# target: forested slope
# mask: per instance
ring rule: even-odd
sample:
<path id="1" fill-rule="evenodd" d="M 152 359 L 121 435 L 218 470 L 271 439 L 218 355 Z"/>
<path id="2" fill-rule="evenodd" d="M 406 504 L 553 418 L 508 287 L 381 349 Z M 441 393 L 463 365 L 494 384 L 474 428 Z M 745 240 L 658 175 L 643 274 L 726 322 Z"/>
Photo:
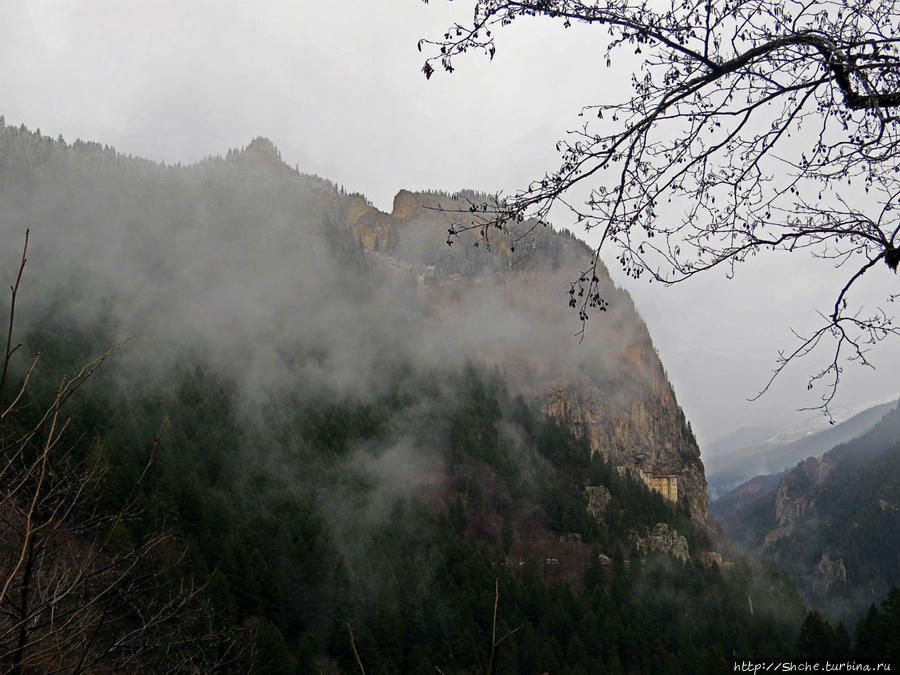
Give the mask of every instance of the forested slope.
<path id="1" fill-rule="evenodd" d="M 519 264 L 507 253 L 469 251 L 430 261 L 402 254 L 403 236 L 371 249 L 355 224 L 374 211 L 338 186 L 288 168 L 267 140 L 190 167 L 169 167 L 119 155 L 94 143 L 56 141 L 19 127 L 0 130 L 0 271 L 14 284 L 26 228 L 30 230 L 28 258 L 17 294 L 13 345 L 0 436 L 8 465 L 2 479 L 3 617 L 0 621 L 0 664 L 13 670 L 31 668 L 262 672 L 374 672 L 723 672 L 736 657 L 782 656 L 793 651 L 803 611 L 788 583 L 739 559 L 724 569 L 710 563 L 705 504 L 690 490 L 674 505 L 646 488 L 628 468 L 683 469 L 687 486 L 705 486 L 695 444 L 643 326 L 624 302 L 595 334 L 591 363 L 561 347 L 559 321 L 543 326 L 534 305 L 566 297 L 565 288 L 539 291 L 582 248 L 572 237 L 544 230 L 551 256 L 534 249 Z M 551 406 L 528 386 L 555 382 L 554 373 L 584 377 L 567 397 L 591 397 L 590 405 Z M 58 595 L 60 569 L 75 559 L 90 562 Z M 495 279 L 514 267 L 528 292 L 517 301 L 513 284 Z M 116 346 L 79 379 L 62 380 Z M 501 358 L 512 344 L 517 359 Z"/>

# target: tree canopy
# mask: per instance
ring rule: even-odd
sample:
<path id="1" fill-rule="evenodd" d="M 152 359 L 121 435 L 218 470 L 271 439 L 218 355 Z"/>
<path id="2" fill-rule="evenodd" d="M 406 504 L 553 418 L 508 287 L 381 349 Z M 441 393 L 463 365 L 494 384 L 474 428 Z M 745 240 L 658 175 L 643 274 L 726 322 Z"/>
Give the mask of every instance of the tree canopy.
<path id="1" fill-rule="evenodd" d="M 627 274 L 673 284 L 717 267 L 732 275 L 735 265 L 766 250 L 803 251 L 827 260 L 844 272 L 842 285 L 827 293 L 819 325 L 780 356 L 773 379 L 789 362 L 823 348 L 827 359 L 809 375 L 809 389 L 819 386 L 826 412 L 847 360 L 869 365 L 867 350 L 882 339 L 900 332 L 886 306 L 898 297 L 895 275 L 878 285 L 885 293 L 874 301 L 851 294 L 865 275 L 895 272 L 900 262 L 900 223 L 896 216 L 900 182 L 900 133 L 897 110 L 900 105 L 900 3 L 895 1 L 671 0 L 534 0 L 528 1 L 482 0 L 475 2 L 472 23 L 451 25 L 441 37 L 420 40 L 419 49 L 426 53 L 423 73 L 430 78 L 438 68 L 451 73 L 458 58 L 472 50 L 495 56 L 495 31 L 525 17 L 541 17 L 570 25 L 588 24 L 605 33 L 605 66 L 632 68 L 631 89 L 618 100 L 588 105 L 580 111 L 581 126 L 559 142 L 560 165 L 517 192 L 488 205 L 470 204 L 465 222 L 451 230 L 449 240 L 470 229 L 485 239 L 509 222 L 532 218 L 544 223 L 553 209 L 564 207 L 588 230 L 598 228 L 599 242 L 589 267 L 571 285 L 571 303 L 583 321 L 607 304 L 598 291 L 596 270 L 603 248 L 617 246 L 619 262 Z"/>

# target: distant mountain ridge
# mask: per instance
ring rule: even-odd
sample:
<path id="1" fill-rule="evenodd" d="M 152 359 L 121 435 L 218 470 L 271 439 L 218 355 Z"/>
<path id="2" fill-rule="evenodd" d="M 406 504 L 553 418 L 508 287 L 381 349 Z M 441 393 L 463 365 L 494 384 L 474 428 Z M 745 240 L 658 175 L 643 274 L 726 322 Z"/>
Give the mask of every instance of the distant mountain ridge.
<path id="1" fill-rule="evenodd" d="M 751 427 L 742 427 L 726 434 L 704 445 L 703 451 L 707 459 L 720 455 L 726 455 L 766 441 L 777 435 L 782 430 L 778 427 L 773 425 L 758 425 Z"/>
<path id="2" fill-rule="evenodd" d="M 888 402 L 867 409 L 838 424 L 810 433 L 804 432 L 800 438 L 786 440 L 780 434 L 731 451 L 704 457 L 711 501 L 717 500 L 752 477 L 778 473 L 792 466 L 806 457 L 820 455 L 834 446 L 852 440 L 869 430 L 888 412 L 894 407 L 895 402 Z M 727 438 L 721 445 L 727 447 Z"/>
<path id="3" fill-rule="evenodd" d="M 900 558 L 897 554 L 897 543 L 900 539 L 900 405 L 895 404 L 869 431 L 854 439 L 836 446 L 818 457 L 809 457 L 784 473 L 754 478 L 711 505 L 711 513 L 722 522 L 727 533 L 750 549 L 772 558 L 791 571 L 809 600 L 842 616 L 851 616 L 878 599 L 890 586 L 900 582 Z"/>

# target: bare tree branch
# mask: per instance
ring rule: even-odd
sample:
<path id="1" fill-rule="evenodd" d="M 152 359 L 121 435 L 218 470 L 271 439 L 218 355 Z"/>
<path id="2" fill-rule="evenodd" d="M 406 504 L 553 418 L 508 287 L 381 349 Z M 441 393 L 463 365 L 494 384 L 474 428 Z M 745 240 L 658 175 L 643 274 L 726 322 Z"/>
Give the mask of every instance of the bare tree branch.
<path id="1" fill-rule="evenodd" d="M 561 165 L 514 194 L 455 211 L 466 218 L 450 227 L 448 243 L 471 231 L 480 245 L 496 231 L 509 233 L 511 223 L 545 223 L 556 209 L 566 209 L 587 231 L 599 226 L 602 238 L 590 263 L 571 284 L 570 305 L 578 311 L 583 333 L 590 313 L 608 308 L 597 283 L 601 251 L 613 245 L 625 274 L 673 284 L 720 267 L 730 278 L 738 265 L 759 254 L 773 251 L 802 252 L 847 270 L 846 280 L 826 302 L 835 310 L 822 313 L 822 324 L 779 358 L 776 376 L 790 362 L 830 344 L 834 357 L 810 379 L 813 386 L 826 382 L 821 406 L 827 411 L 845 360 L 867 364 L 865 349 L 898 331 L 891 316 L 880 307 L 862 314 L 860 297 L 851 294 L 862 275 L 895 272 L 900 264 L 900 223 L 897 216 L 900 175 L 900 0 L 730 0 L 719 4 L 701 0 L 601 0 L 597 3 L 574 0 L 477 0 L 471 25 L 453 24 L 441 38 L 421 41 L 419 47 L 429 50 L 423 71 L 430 77 L 438 67 L 452 73 L 455 61 L 470 50 L 496 53 L 496 33 L 514 21 L 535 17 L 602 28 L 607 68 L 629 53 L 626 67 L 632 70 L 631 92 L 617 101 L 585 106 L 579 115 L 583 125 L 558 143 Z M 896 283 L 896 276 L 885 277 L 884 288 Z"/>
<path id="2" fill-rule="evenodd" d="M 18 420 L 22 400 L 38 359 L 31 360 L 11 401 L 4 404 L 0 418 L 0 628 L 0 671 L 13 673 L 34 672 L 214 672 L 245 655 L 243 630 L 216 631 L 209 628 L 211 612 L 201 598 L 202 588 L 191 584 L 181 566 L 185 553 L 165 534 L 149 534 L 133 547 L 114 547 L 111 539 L 133 513 L 167 421 L 158 430 L 142 472 L 115 513 L 101 507 L 105 476 L 100 466 L 84 469 L 71 453 L 74 444 L 64 441 L 69 423 L 63 407 L 118 347 L 112 348 L 83 366 L 74 377 L 65 377 L 35 423 Z M 26 259 L 25 250 L 12 292 L 2 383 L 6 385 L 10 371 L 15 300 L 22 278 Z"/>

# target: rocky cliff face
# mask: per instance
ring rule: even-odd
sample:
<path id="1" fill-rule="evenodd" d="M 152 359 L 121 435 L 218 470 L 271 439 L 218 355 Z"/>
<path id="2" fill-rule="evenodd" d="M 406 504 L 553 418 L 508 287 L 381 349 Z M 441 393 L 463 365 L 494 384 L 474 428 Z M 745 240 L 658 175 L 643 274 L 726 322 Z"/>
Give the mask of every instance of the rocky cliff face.
<path id="1" fill-rule="evenodd" d="M 347 221 L 364 247 L 380 254 L 368 256 L 375 265 L 391 259 L 393 269 L 414 269 L 420 292 L 440 315 L 447 330 L 470 340 L 478 357 L 502 367 L 513 389 L 527 397 L 536 397 L 543 408 L 585 437 L 592 452 L 599 453 L 621 468 L 677 476 L 679 500 L 697 522 L 708 526 L 706 482 L 698 447 L 646 330 L 628 295 L 613 285 L 605 270 L 600 270 L 602 293 L 609 302 L 609 311 L 597 314 L 589 323 L 583 342 L 573 335 L 580 329 L 576 314 L 567 307 L 569 285 L 587 263 L 588 247 L 569 235 L 540 226 L 512 247 L 509 238 L 498 234 L 488 247 L 483 241 L 476 248 L 474 235 L 459 238 L 450 248 L 444 243 L 449 228 L 468 214 L 446 195 L 418 194 L 403 190 L 396 195 L 391 214 L 379 212 L 359 197 L 352 201 Z"/>
<path id="2" fill-rule="evenodd" d="M 707 522 L 707 486 L 697 444 L 675 399 L 674 393 L 667 382 L 657 388 L 649 387 L 636 393 L 631 401 L 621 401 L 601 384 L 587 378 L 578 378 L 568 383 L 560 382 L 541 392 L 547 412 L 569 424 L 588 439 L 592 452 L 598 452 L 618 466 L 653 474 L 666 474 L 677 476 L 679 495 L 696 521 Z M 647 363 L 658 362 L 657 355 L 645 352 Z"/>
<path id="3" fill-rule="evenodd" d="M 763 550 L 770 550 L 781 540 L 792 535 L 798 522 L 799 522 L 815 509 L 816 501 L 815 488 L 824 484 L 835 464 L 829 457 L 825 456 L 821 458 L 809 457 L 782 478 L 775 493 L 775 518 L 779 526 L 767 534 L 764 541 Z"/>
<path id="4" fill-rule="evenodd" d="M 686 538 L 664 523 L 658 523 L 646 537 L 635 537 L 634 545 L 637 552 L 643 558 L 652 553 L 660 553 L 671 556 L 682 561 L 687 561 L 690 557 L 689 547 Z"/>

